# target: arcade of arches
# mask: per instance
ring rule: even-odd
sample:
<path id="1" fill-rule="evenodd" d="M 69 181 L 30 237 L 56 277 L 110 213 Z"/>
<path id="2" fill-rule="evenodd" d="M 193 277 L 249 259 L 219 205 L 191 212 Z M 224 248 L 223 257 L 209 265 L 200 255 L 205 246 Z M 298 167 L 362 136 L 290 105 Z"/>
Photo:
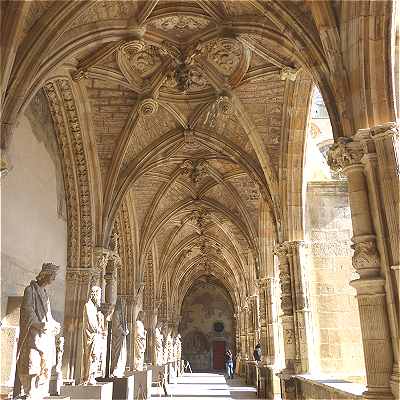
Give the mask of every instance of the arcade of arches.
<path id="1" fill-rule="evenodd" d="M 82 311 L 92 282 L 108 288 L 102 301 L 113 303 L 118 295 L 125 305 L 126 317 L 133 332 L 133 308 L 142 302 L 145 327 L 149 333 L 146 362 L 154 363 L 151 336 L 157 320 L 182 333 L 183 355 L 198 370 L 220 368 L 220 353 L 229 346 L 237 357 L 238 373 L 258 387 L 260 398 L 312 399 L 399 399 L 399 80 L 399 2 L 387 0 L 307 1 L 217 0 L 12 1 L 1 1 L 1 185 L 2 189 L 1 308 L 2 389 L 13 386 L 19 303 L 24 287 L 35 277 L 43 261 L 55 261 L 62 269 L 49 293 L 55 318 L 62 322 L 65 345 L 63 378 L 80 378 Z M 262 362 L 253 362 L 253 348 L 259 342 L 262 348 Z M 128 368 L 132 367 L 133 347 L 128 349 Z"/>

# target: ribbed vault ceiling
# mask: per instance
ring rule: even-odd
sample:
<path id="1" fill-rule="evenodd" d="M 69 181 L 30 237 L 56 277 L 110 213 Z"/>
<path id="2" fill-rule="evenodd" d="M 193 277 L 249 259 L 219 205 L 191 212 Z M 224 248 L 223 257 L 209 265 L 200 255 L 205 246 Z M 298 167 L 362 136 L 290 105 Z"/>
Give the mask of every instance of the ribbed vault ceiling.
<path id="1" fill-rule="evenodd" d="M 290 122 L 295 85 L 305 87 L 304 94 L 309 97 L 310 76 L 300 68 L 303 56 L 281 35 L 282 25 L 273 12 L 267 16 L 257 1 L 153 1 L 101 1 L 82 4 L 81 9 L 74 9 L 74 17 L 55 41 L 50 59 L 59 61 L 77 84 L 76 98 L 82 104 L 81 115 L 92 138 L 96 164 L 99 171 L 98 189 L 101 193 L 103 234 L 106 241 L 112 231 L 117 213 L 129 213 L 132 256 L 139 267 L 143 269 L 150 251 L 157 266 L 159 287 L 167 274 L 182 294 L 199 276 L 211 274 L 225 281 L 224 286 L 248 296 L 248 284 L 257 274 L 263 213 L 270 212 L 277 222 L 281 217 L 281 207 L 278 196 L 282 141 Z M 32 2 L 24 28 L 25 33 L 44 15 L 52 15 L 51 2 Z M 291 10 L 311 33 L 314 29 L 308 18 L 303 2 L 290 3 Z"/>

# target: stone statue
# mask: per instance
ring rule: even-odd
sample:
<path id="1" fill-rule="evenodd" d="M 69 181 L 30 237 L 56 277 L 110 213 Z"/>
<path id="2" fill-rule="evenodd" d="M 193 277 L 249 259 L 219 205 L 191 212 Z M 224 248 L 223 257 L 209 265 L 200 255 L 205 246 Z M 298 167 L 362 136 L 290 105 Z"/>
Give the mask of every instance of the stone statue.
<path id="1" fill-rule="evenodd" d="M 81 384 L 88 385 L 96 384 L 95 378 L 98 374 L 100 366 L 101 353 L 103 349 L 103 343 L 106 332 L 104 324 L 104 318 L 99 308 L 101 299 L 101 288 L 94 285 L 91 289 L 89 301 L 84 305 L 83 320 L 83 361 L 81 379 Z"/>
<path id="2" fill-rule="evenodd" d="M 135 325 L 135 336 L 134 359 L 134 370 L 139 371 L 143 371 L 144 367 L 144 359 L 146 347 L 146 337 L 147 333 L 141 320 L 142 316 L 142 311 L 140 311 Z"/>
<path id="3" fill-rule="evenodd" d="M 182 348 L 181 335 L 178 333 L 175 339 L 175 358 L 178 362 L 179 361 L 181 360 Z"/>
<path id="4" fill-rule="evenodd" d="M 119 377 L 123 377 L 125 373 L 125 369 L 127 360 L 127 351 L 126 338 L 129 333 L 127 323 L 121 301 L 121 300 L 118 296 L 113 314 L 112 323 L 111 354 L 111 372 L 112 376 Z"/>
<path id="5" fill-rule="evenodd" d="M 63 382 L 62 373 L 62 361 L 64 350 L 64 337 L 60 336 L 56 338 L 56 363 L 54 368 L 52 374 L 50 382 L 50 395 L 55 396 L 60 395 L 61 386 Z"/>
<path id="6" fill-rule="evenodd" d="M 53 319 L 51 312 L 50 303 L 45 287 L 52 283 L 55 279 L 59 266 L 49 263 L 44 263 L 40 272 L 34 281 L 31 281 L 30 285 L 25 288 L 23 299 L 20 312 L 20 334 L 17 351 L 17 373 L 19 381 L 23 388 L 27 399 L 40 399 L 49 394 L 49 383 L 52 369 L 55 359 L 55 337 L 60 331 L 60 324 Z M 14 393 L 14 397 L 20 394 L 20 387 L 17 381 Z"/>
<path id="7" fill-rule="evenodd" d="M 167 333 L 164 343 L 164 363 L 166 363 L 174 361 L 173 358 L 173 343 L 172 334 L 170 330 L 168 330 Z"/>
<path id="8" fill-rule="evenodd" d="M 161 366 L 164 365 L 164 346 L 163 348 L 164 342 L 164 336 L 162 332 L 162 328 L 163 326 L 162 322 L 159 322 L 156 327 L 155 332 L 155 347 L 154 345 L 155 351 L 155 361 L 157 366 Z"/>

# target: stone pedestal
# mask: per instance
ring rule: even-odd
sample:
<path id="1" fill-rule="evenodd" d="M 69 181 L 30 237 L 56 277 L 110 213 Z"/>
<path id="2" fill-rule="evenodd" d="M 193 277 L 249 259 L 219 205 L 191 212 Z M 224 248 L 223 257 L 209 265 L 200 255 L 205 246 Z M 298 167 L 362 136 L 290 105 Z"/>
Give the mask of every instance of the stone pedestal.
<path id="1" fill-rule="evenodd" d="M 135 380 L 134 375 L 130 374 L 130 375 L 123 377 L 119 378 L 115 377 L 109 378 L 95 378 L 99 382 L 112 382 L 113 386 L 112 399 L 115 400 L 134 400 L 135 388 Z"/>
<path id="2" fill-rule="evenodd" d="M 63 385 L 63 381 L 61 373 L 55 373 L 57 374 L 52 374 L 49 384 L 49 392 L 51 396 L 58 396 L 60 393 L 61 386 Z"/>
<path id="3" fill-rule="evenodd" d="M 161 380 L 162 378 L 167 376 L 168 374 L 168 367 L 165 365 L 161 366 L 153 366 L 151 367 L 152 373 L 152 380 L 153 382 L 157 382 Z"/>
<path id="4" fill-rule="evenodd" d="M 61 396 L 69 396 L 71 400 L 109 400 L 113 398 L 113 382 L 106 382 L 104 383 L 99 383 L 95 385 L 80 385 L 76 386 L 66 385 L 61 386 Z"/>
<path id="5" fill-rule="evenodd" d="M 133 371 L 132 373 L 134 377 L 134 393 L 135 391 L 134 398 L 136 399 L 140 399 L 144 398 L 149 400 L 151 396 L 152 378 L 152 369 L 142 371 Z"/>

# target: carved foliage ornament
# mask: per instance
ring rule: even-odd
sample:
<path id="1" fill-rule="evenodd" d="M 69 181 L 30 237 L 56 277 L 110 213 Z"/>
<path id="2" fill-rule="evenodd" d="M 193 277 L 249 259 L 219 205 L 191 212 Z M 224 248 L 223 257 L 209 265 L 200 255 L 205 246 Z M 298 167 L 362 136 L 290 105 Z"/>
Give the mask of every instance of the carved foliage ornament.
<path id="1" fill-rule="evenodd" d="M 380 265 L 380 261 L 378 252 L 376 248 L 375 242 L 371 240 L 372 241 L 364 241 L 356 243 L 351 246 L 354 250 L 354 254 L 352 260 L 353 266 L 360 275 L 361 277 L 375 275 L 379 273 Z"/>
<path id="2" fill-rule="evenodd" d="M 211 64 L 215 66 L 219 71 L 225 75 L 229 75 L 232 74 L 239 64 L 242 54 L 242 45 L 237 41 L 233 39 L 224 38 L 209 42 L 206 47 L 207 54 L 207 58 Z"/>
<path id="3" fill-rule="evenodd" d="M 337 139 L 328 152 L 327 162 L 330 167 L 333 171 L 338 172 L 350 166 L 355 164 L 359 164 L 363 155 L 362 149 L 360 145 L 349 138 L 342 137 Z"/>
<path id="4" fill-rule="evenodd" d="M 65 165 L 65 181 L 67 198 L 74 199 L 78 198 L 78 202 L 73 200 L 67 201 L 67 211 L 70 224 L 68 243 L 70 256 L 68 262 L 69 265 L 74 265 L 91 266 L 92 260 L 92 249 L 93 249 L 91 205 L 89 186 L 88 169 L 78 114 L 71 86 L 70 81 L 66 79 L 61 79 L 54 83 L 52 82 L 45 85 L 45 92 L 48 99 L 51 112 L 54 124 L 58 132 L 60 147 L 63 154 L 62 161 Z M 68 126 L 63 117 L 64 112 L 67 118 Z M 76 255 L 80 253 L 80 260 Z"/>
<path id="5" fill-rule="evenodd" d="M 199 31 L 204 29 L 208 26 L 210 22 L 208 19 L 196 16 L 182 15 L 174 15 L 160 18 L 151 22 L 150 25 L 160 30 L 168 32 L 173 32 L 177 36 L 181 36 L 187 34 L 189 30 L 191 34 L 195 31 Z"/>
<path id="6" fill-rule="evenodd" d="M 162 59 L 160 54 L 160 50 L 156 46 L 146 45 L 142 40 L 138 40 L 129 43 L 121 47 L 121 52 L 128 62 L 131 68 L 143 77 L 151 74 L 157 68 L 161 65 Z"/>

